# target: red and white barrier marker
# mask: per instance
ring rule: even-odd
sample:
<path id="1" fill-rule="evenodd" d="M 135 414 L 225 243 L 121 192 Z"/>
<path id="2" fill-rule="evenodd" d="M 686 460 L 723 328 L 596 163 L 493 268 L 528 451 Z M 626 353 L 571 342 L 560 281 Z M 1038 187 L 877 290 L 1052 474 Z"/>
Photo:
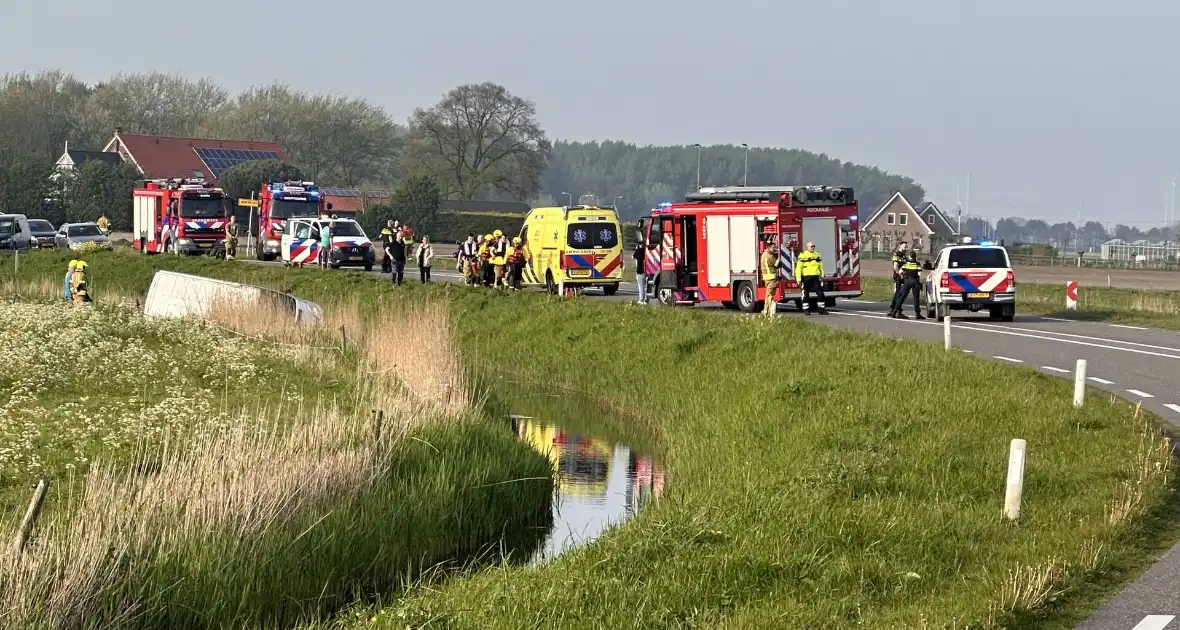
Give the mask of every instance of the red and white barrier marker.
<path id="1" fill-rule="evenodd" d="M 1077 281 L 1067 281 L 1066 286 L 1066 310 L 1077 310 L 1078 294 L 1078 285 Z"/>

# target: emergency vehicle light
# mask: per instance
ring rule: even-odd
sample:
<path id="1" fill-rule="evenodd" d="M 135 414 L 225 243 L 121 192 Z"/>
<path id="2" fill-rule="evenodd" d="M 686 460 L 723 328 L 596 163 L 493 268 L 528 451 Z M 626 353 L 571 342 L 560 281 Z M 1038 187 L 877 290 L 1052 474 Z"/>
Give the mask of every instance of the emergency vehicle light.
<path id="1" fill-rule="evenodd" d="M 662 201 L 657 204 L 657 208 L 668 208 L 672 206 L 672 203 L 667 201 Z"/>
<path id="2" fill-rule="evenodd" d="M 979 245 L 987 247 L 993 246 L 995 242 L 991 241 L 980 241 Z"/>

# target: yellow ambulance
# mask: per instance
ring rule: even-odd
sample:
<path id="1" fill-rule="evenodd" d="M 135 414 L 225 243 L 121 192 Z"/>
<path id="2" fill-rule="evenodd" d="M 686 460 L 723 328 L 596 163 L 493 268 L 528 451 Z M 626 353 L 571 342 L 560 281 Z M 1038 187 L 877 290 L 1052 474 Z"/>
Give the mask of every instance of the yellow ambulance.
<path id="1" fill-rule="evenodd" d="M 623 261 L 622 228 L 614 209 L 591 206 L 534 208 L 527 216 L 519 237 L 527 244 L 530 257 L 523 274 L 525 284 L 545 286 L 551 293 L 558 293 L 559 284 L 575 288 L 598 287 L 608 296 L 616 293 L 623 276 Z"/>

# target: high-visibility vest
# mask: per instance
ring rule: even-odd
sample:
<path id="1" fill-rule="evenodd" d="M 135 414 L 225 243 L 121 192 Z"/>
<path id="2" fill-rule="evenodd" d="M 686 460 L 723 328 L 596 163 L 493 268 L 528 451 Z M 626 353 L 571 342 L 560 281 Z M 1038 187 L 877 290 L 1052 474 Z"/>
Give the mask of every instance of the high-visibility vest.
<path id="1" fill-rule="evenodd" d="M 810 251 L 806 250 L 798 256 L 796 263 L 796 274 L 797 278 L 812 277 L 819 277 L 823 275 L 823 268 L 822 259 L 818 251 Z"/>

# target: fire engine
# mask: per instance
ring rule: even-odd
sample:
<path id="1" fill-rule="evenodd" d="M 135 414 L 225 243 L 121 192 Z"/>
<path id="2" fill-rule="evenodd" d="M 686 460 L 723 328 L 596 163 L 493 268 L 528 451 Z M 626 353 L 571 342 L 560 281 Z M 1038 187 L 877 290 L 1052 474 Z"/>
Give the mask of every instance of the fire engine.
<path id="1" fill-rule="evenodd" d="M 282 239 L 288 218 L 316 218 L 332 209 L 332 203 L 326 202 L 319 188 L 313 181 L 289 181 L 282 183 L 265 184 L 261 189 L 258 224 L 259 245 L 257 254 L 259 259 L 268 261 L 276 259 L 281 255 Z"/>
<path id="2" fill-rule="evenodd" d="M 133 246 L 145 253 L 201 254 L 224 249 L 224 232 L 230 211 L 224 190 L 201 183 L 188 183 L 183 179 L 145 181 L 144 185 L 133 190 L 133 228 L 136 238 Z"/>
<path id="3" fill-rule="evenodd" d="M 858 205 L 851 188 L 824 186 L 707 187 L 687 195 L 685 203 L 661 203 L 643 223 L 645 241 L 650 245 L 645 262 L 646 272 L 657 279 L 650 290 L 665 304 L 690 305 L 709 301 L 720 302 L 727 308 L 756 313 L 765 299 L 792 300 L 801 311 L 802 301 L 798 294 L 800 287 L 794 276 L 795 259 L 807 242 L 814 242 L 824 264 L 823 286 L 829 307 L 836 299 L 862 296 L 860 283 Z M 760 255 L 768 242 L 779 244 L 779 290 L 775 296 L 767 296 L 759 268 Z"/>

